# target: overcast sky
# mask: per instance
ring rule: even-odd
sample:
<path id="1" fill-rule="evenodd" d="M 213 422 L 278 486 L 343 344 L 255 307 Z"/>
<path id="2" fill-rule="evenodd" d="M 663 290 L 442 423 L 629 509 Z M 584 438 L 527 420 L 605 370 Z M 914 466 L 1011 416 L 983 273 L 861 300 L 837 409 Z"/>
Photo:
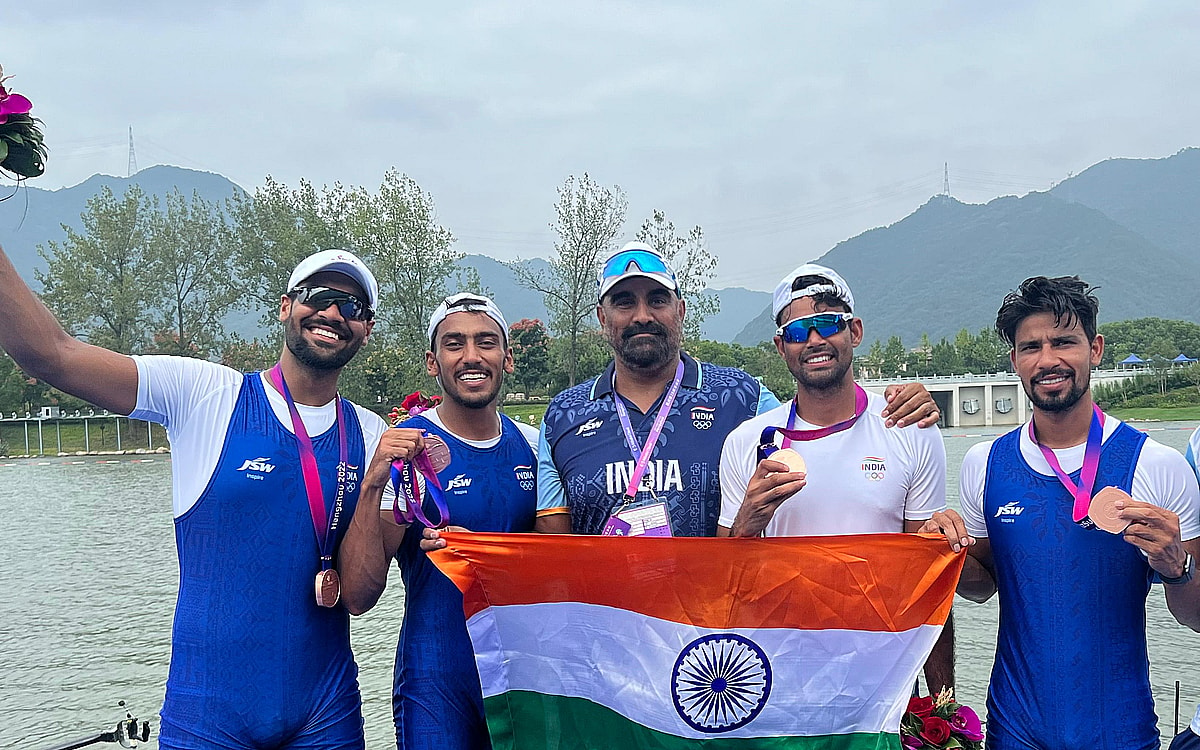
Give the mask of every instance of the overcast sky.
<path id="1" fill-rule="evenodd" d="M 619 185 L 629 197 L 628 236 L 658 207 L 684 232 L 699 223 L 720 262 L 714 284 L 769 290 L 787 271 L 853 235 L 903 218 L 943 188 L 943 164 L 948 162 L 951 193 L 969 203 L 1042 189 L 1109 157 L 1163 157 L 1200 143 L 1200 6 L 1194 0 L 1098 3 L 969 2 L 515 2 L 258 2 L 251 0 L 7 3 L 0 20 L 0 63 L 44 123 L 50 154 L 46 176 L 30 183 L 47 189 L 76 184 L 93 173 L 126 174 L 128 127 L 133 126 L 138 166 L 166 163 L 221 173 L 251 191 L 270 175 L 292 186 L 300 179 L 377 187 L 386 168 L 395 166 L 433 195 L 441 222 L 456 235 L 458 250 L 506 259 L 550 256 L 555 238 L 549 227 L 556 190 L 568 175 L 587 172 L 604 186 Z"/>

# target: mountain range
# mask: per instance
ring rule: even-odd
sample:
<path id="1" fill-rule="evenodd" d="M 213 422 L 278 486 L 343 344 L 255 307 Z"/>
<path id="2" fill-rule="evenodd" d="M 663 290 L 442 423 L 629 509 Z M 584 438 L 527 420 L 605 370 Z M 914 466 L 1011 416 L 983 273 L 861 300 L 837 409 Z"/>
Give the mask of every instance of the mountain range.
<path id="1" fill-rule="evenodd" d="M 1102 322 L 1150 316 L 1200 321 L 1200 148 L 1189 148 L 1162 159 L 1109 159 L 1042 192 L 997 198 L 985 204 L 964 204 L 949 196 L 935 196 L 905 218 L 889 226 L 870 229 L 833 247 L 817 261 L 840 272 L 853 288 L 868 342 L 898 334 L 910 348 L 926 333 L 935 342 L 964 328 L 974 332 L 991 325 L 1002 297 L 1030 275 L 1077 274 L 1098 288 Z M 76 186 L 52 191 L 23 187 L 0 204 L 0 241 L 21 274 L 33 283 L 35 269 L 46 269 L 36 246 L 64 238 L 63 224 L 79 229 L 87 201 L 105 185 L 119 196 L 133 182 L 148 194 L 162 196 L 174 189 L 220 202 L 242 189 L 221 175 L 156 165 L 127 178 L 97 175 Z M 704 322 L 703 333 L 709 339 L 752 345 L 773 336 L 769 293 L 733 287 L 705 291 L 720 298 L 721 312 Z M 467 254 L 460 264 L 474 268 L 511 323 L 523 318 L 548 319 L 541 295 L 519 285 L 508 265 L 460 247 Z M 238 321 L 236 331 L 253 336 L 254 315 Z M 545 259 L 524 260 L 535 269 L 546 269 Z"/>

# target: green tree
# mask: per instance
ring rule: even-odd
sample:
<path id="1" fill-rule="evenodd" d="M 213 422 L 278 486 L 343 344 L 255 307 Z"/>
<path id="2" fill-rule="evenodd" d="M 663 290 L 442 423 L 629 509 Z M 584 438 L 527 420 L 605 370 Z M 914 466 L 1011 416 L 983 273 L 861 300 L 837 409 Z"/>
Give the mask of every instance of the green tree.
<path id="1" fill-rule="evenodd" d="M 895 377 L 904 374 L 908 363 L 908 353 L 903 344 L 901 337 L 893 334 L 887 341 L 883 349 L 882 371 L 884 377 Z"/>
<path id="2" fill-rule="evenodd" d="M 1003 342 L 994 328 L 986 327 L 980 330 L 977 336 L 968 336 L 965 349 L 960 350 L 967 371 L 980 374 L 999 372 L 1007 370 L 1009 365 L 1008 355 L 1008 348 Z"/>
<path id="3" fill-rule="evenodd" d="M 720 301 L 716 295 L 705 296 L 703 293 L 715 272 L 717 260 L 708 250 L 701 227 L 696 225 L 686 236 L 678 236 L 674 223 L 667 219 L 663 211 L 654 209 L 651 217 L 644 221 L 636 236 L 638 240 L 651 246 L 664 256 L 675 270 L 681 294 L 687 300 L 687 313 L 684 324 L 684 339 L 689 342 L 700 341 L 702 322 L 720 311 Z"/>
<path id="4" fill-rule="evenodd" d="M 407 351 L 424 353 L 429 347 L 425 334 L 429 317 L 447 294 L 447 282 L 463 254 L 452 250 L 453 234 L 437 223 L 433 198 L 409 177 L 391 169 L 385 174 L 377 194 L 371 194 L 363 190 L 354 191 L 350 200 L 351 211 L 347 225 L 351 244 L 363 252 L 365 260 L 375 273 L 380 285 L 379 325 L 384 340 L 394 342 Z M 476 276 L 472 291 L 480 287 Z"/>
<path id="5" fill-rule="evenodd" d="M 933 374 L 940 375 L 951 375 L 964 373 L 965 369 L 961 355 L 953 344 L 943 337 L 939 342 L 932 347 L 930 366 Z"/>
<path id="6" fill-rule="evenodd" d="M 166 196 L 164 212 L 156 213 L 151 224 L 147 254 L 152 279 L 157 283 L 152 298 L 161 301 L 150 313 L 155 339 L 152 349 L 160 353 L 205 357 L 219 350 L 224 340 L 222 319 L 238 298 L 241 290 L 233 275 L 234 257 L 231 249 L 230 232 L 224 213 L 217 206 L 195 194 L 189 199 L 176 190 Z"/>
<path id="7" fill-rule="evenodd" d="M 433 391 L 435 384 L 425 371 L 424 347 L 419 355 L 394 346 L 382 345 L 373 339 L 345 368 L 338 382 L 341 395 L 384 416 L 394 407 L 399 405 L 407 394 L 415 390 Z"/>
<path id="8" fill-rule="evenodd" d="M 579 381 L 600 375 L 612 359 L 612 350 L 599 331 L 594 329 L 579 332 L 574 343 L 575 371 Z M 560 336 L 552 339 L 550 345 L 550 366 L 548 370 L 550 393 L 556 393 L 575 384 L 571 380 L 571 374 L 569 370 L 570 351 L 572 343 L 568 337 Z"/>
<path id="9" fill-rule="evenodd" d="M 83 232 L 62 225 L 67 237 L 62 243 L 51 241 L 37 250 L 47 263 L 47 272 L 36 271 L 36 277 L 43 286 L 42 299 L 71 333 L 94 344 L 127 354 L 141 352 L 148 339 L 155 305 L 154 292 L 158 285 L 151 262 L 150 239 L 155 226 L 157 205 L 134 184 L 118 200 L 107 186 L 89 200 L 82 216 Z"/>
<path id="10" fill-rule="evenodd" d="M 555 205 L 555 220 L 550 226 L 558 236 L 548 272 L 535 272 L 518 261 L 509 265 L 521 285 L 543 294 L 553 331 L 562 340 L 561 359 L 568 385 L 573 385 L 584 377 L 581 364 L 587 353 L 581 335 L 590 329 L 597 300 L 596 274 L 601 260 L 614 248 L 615 240 L 624 224 L 628 201 L 620 187 L 603 188 L 586 173 L 580 179 L 570 175 L 558 190 L 558 199 Z"/>
<path id="11" fill-rule="evenodd" d="M 547 330 L 540 320 L 523 318 L 510 326 L 509 335 L 514 357 L 514 372 L 512 380 L 519 390 L 529 393 L 538 393 L 544 390 L 549 381 L 550 369 L 550 350 L 551 340 Z"/>
<path id="12" fill-rule="evenodd" d="M 252 195 L 237 194 L 227 202 L 227 211 L 230 217 L 236 279 L 245 294 L 241 308 L 262 310 L 262 324 L 277 331 L 279 304 L 290 273 L 304 257 L 321 250 L 350 247 L 350 243 L 345 224 L 351 200 L 349 192 L 339 183 L 316 190 L 312 184 L 302 179 L 298 188 L 294 190 L 268 176 L 265 184 Z"/>

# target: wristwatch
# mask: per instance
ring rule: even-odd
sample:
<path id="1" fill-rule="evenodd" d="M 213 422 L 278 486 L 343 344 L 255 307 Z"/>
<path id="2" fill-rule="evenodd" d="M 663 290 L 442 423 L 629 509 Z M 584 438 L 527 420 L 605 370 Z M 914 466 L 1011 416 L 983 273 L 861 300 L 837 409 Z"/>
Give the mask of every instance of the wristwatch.
<path id="1" fill-rule="evenodd" d="M 1191 554 L 1187 553 L 1185 557 L 1183 572 L 1180 576 L 1176 577 L 1159 576 L 1162 583 L 1170 585 L 1178 585 L 1185 584 L 1191 581 L 1195 572 L 1195 561 Z"/>

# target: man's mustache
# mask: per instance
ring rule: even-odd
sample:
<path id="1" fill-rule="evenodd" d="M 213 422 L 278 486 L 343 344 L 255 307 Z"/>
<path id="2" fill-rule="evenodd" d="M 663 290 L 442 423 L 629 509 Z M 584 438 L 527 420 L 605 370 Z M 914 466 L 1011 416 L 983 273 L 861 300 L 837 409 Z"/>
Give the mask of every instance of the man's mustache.
<path id="1" fill-rule="evenodd" d="M 622 340 L 627 340 L 635 336 L 642 334 L 651 334 L 661 336 L 666 336 L 668 332 L 665 326 L 653 322 L 641 324 L 633 324 L 623 330 L 621 336 Z"/>

